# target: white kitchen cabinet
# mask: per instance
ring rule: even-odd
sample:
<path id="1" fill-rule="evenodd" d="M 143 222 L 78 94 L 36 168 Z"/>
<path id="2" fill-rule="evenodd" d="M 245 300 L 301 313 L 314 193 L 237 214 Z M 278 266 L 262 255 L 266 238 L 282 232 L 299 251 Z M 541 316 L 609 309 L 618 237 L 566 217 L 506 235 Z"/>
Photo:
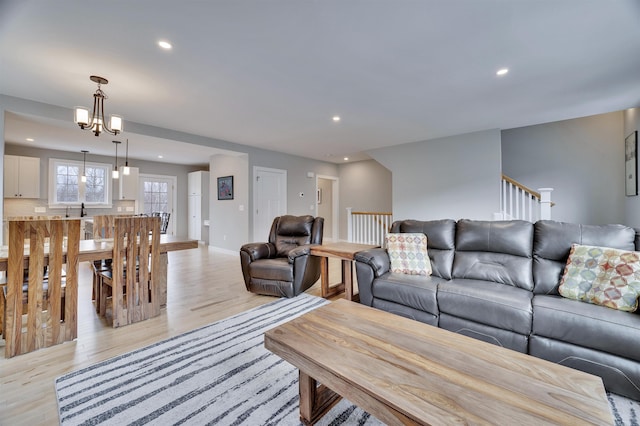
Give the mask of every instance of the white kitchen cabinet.
<path id="1" fill-rule="evenodd" d="M 199 212 L 201 211 L 201 207 L 202 197 L 198 195 L 189 195 L 188 200 L 189 198 L 188 210 L 189 214 L 188 229 L 188 237 L 191 239 L 201 240 L 201 236 L 202 236 L 200 223 L 201 219 Z"/>
<path id="2" fill-rule="evenodd" d="M 205 220 L 209 220 L 209 172 L 203 171 L 193 172 L 188 174 L 188 233 L 189 238 L 204 241 L 207 245 L 209 240 L 208 228 L 204 223 Z"/>
<path id="3" fill-rule="evenodd" d="M 188 191 L 189 195 L 203 195 L 204 185 L 206 180 L 206 186 L 208 190 L 209 172 L 203 171 L 198 171 L 196 172 L 192 172 L 188 174 Z"/>
<path id="4" fill-rule="evenodd" d="M 139 191 L 139 169 L 136 167 L 129 167 L 130 171 L 130 175 L 124 175 L 123 171 L 123 167 L 119 167 L 119 200 L 137 200 Z"/>
<path id="5" fill-rule="evenodd" d="M 40 198 L 40 158 L 6 155 L 4 157 L 4 198 Z"/>

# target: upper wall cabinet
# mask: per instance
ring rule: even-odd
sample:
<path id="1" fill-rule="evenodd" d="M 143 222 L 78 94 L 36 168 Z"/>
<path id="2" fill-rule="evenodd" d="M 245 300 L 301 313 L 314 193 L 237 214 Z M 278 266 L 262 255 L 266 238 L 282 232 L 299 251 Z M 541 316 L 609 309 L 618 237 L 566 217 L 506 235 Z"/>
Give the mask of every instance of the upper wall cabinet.
<path id="1" fill-rule="evenodd" d="M 40 158 L 4 155 L 4 198 L 40 198 Z"/>
<path id="2" fill-rule="evenodd" d="M 127 176 L 123 172 L 124 167 L 120 167 L 119 172 L 120 172 L 119 177 L 119 200 L 135 200 L 138 198 L 139 188 L 139 169 L 136 167 L 129 167 L 130 172 Z"/>
<path id="3" fill-rule="evenodd" d="M 209 172 L 203 171 L 198 171 L 196 172 L 192 172 L 188 174 L 188 191 L 189 195 L 204 195 L 203 190 L 204 186 L 208 187 Z"/>

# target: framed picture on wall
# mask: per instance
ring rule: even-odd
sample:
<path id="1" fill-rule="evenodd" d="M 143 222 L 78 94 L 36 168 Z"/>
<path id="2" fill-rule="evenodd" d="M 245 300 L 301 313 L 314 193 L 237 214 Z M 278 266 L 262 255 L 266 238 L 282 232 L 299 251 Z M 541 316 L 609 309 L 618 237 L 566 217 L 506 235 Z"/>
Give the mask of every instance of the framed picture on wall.
<path id="1" fill-rule="evenodd" d="M 233 176 L 226 176 L 224 177 L 218 177 L 217 182 L 218 200 L 233 200 L 234 198 Z"/>
<path id="2" fill-rule="evenodd" d="M 626 193 L 627 196 L 638 196 L 637 163 L 637 130 L 631 133 L 630 135 L 625 138 L 625 171 Z"/>

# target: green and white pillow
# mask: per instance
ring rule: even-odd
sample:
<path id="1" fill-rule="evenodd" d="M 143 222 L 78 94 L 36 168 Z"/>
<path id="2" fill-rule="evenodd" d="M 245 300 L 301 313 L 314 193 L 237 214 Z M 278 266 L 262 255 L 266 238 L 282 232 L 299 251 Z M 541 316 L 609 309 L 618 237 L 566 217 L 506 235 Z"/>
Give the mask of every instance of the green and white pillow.
<path id="1" fill-rule="evenodd" d="M 640 294 L 640 252 L 628 251 L 611 248 L 573 244 L 562 277 L 559 292 L 564 297 L 600 305 L 619 310 L 633 312 L 638 308 L 638 298 Z"/>
<path id="2" fill-rule="evenodd" d="M 412 275 L 421 275 L 426 276 L 431 275 L 432 271 L 431 265 L 427 250 L 427 237 L 422 233 L 391 233 L 386 235 L 385 240 L 385 246 L 388 252 L 390 259 L 392 272 Z"/>

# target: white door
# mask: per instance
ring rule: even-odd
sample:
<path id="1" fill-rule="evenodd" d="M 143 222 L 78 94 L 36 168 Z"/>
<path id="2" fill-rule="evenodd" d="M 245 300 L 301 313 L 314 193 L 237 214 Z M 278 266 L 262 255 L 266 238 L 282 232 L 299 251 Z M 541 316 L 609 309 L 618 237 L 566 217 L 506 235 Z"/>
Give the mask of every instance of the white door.
<path id="1" fill-rule="evenodd" d="M 254 200 L 253 241 L 267 241 L 272 223 L 275 217 L 283 215 L 287 213 L 287 174 L 286 170 L 265 168 L 256 166 L 253 170 L 254 180 L 253 192 L 254 194 Z"/>
<path id="2" fill-rule="evenodd" d="M 148 175 L 140 174 L 139 179 L 139 184 L 138 213 L 150 214 L 156 212 L 166 212 L 170 213 L 169 222 L 166 234 L 175 235 L 175 211 L 174 207 L 175 199 L 175 187 L 177 178 L 174 176 Z"/>

